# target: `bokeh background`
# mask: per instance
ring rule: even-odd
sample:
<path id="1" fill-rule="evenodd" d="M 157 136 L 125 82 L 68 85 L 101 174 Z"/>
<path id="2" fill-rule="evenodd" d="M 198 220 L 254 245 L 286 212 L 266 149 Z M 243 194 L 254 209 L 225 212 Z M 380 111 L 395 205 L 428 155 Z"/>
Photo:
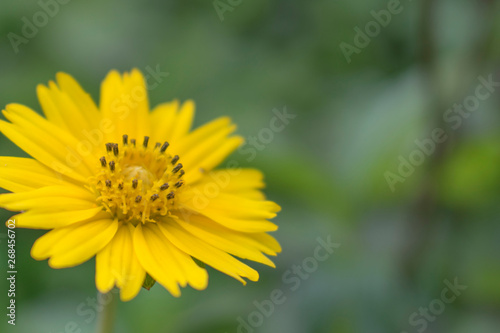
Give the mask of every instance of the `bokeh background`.
<path id="1" fill-rule="evenodd" d="M 220 115 L 230 115 L 239 126 L 239 133 L 246 137 L 256 136 L 271 123 L 274 108 L 297 116 L 248 162 L 247 156 L 237 152 L 232 157 L 245 166 L 261 168 L 267 176 L 267 195 L 284 208 L 275 220 L 280 229 L 274 234 L 284 249 L 276 259 L 277 269 L 251 264 L 261 272 L 261 280 L 243 287 L 240 283 L 211 269 L 209 287 L 203 293 L 187 288 L 177 300 L 158 284 L 130 302 L 119 304 L 115 332 L 187 333 L 202 332 L 318 332 L 358 333 L 417 332 L 494 333 L 500 326 L 500 227 L 499 222 L 500 178 L 500 93 L 496 85 L 472 112 L 457 113 L 447 110 L 470 100 L 482 78 L 499 81 L 500 38 L 499 2 L 482 0 L 402 0 L 397 7 L 393 0 L 277 1 L 191 1 L 73 0 L 59 5 L 58 12 L 15 52 L 8 33 L 22 36 L 23 16 L 29 20 L 44 7 L 35 1 L 8 0 L 0 2 L 0 106 L 16 101 L 40 111 L 34 87 L 53 79 L 58 71 L 70 72 L 97 101 L 100 82 L 110 69 L 159 68 L 170 75 L 149 93 L 152 106 L 176 98 L 197 101 L 196 126 Z M 91 301 L 96 297 L 93 260 L 75 268 L 55 270 L 29 256 L 31 245 L 44 231 L 17 229 L 17 326 L 7 325 L 3 313 L 0 332 L 47 333 L 94 332 L 96 321 Z M 286 280 L 294 266 L 314 255 L 318 237 L 340 244 L 331 255 L 296 285 Z M 422 156 L 415 141 L 427 142 L 435 129 L 442 129 L 447 137 L 412 170 L 391 187 L 386 178 L 397 175 L 401 160 Z M 251 329 L 237 326 L 258 310 L 254 303 L 269 299 L 274 288 L 282 290 L 287 300 Z M 442 310 L 438 304 L 447 279 L 468 287 Z M 3 312 L 7 304 L 5 227 L 1 228 L 1 291 Z M 22 156 L 26 155 L 1 135 L 0 155 Z M 373 13 L 389 8 L 398 8 L 377 30 Z M 357 37 L 357 49 L 346 57 L 344 49 L 355 46 L 358 27 L 363 32 L 369 25 L 372 37 Z M 431 307 L 440 314 L 426 318 L 418 311 Z M 1 210 L 0 219 L 5 222 L 13 213 Z"/>

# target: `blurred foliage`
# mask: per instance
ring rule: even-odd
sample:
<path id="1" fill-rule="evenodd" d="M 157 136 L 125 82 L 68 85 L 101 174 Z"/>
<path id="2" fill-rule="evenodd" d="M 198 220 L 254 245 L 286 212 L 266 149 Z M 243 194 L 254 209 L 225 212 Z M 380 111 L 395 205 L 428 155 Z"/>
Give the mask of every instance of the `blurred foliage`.
<path id="1" fill-rule="evenodd" d="M 239 133 L 250 138 L 269 125 L 273 109 L 286 109 L 297 117 L 250 161 L 242 154 L 232 156 L 243 165 L 261 168 L 267 176 L 267 195 L 284 207 L 276 220 L 280 228 L 275 234 L 284 251 L 275 259 L 277 270 L 251 263 L 261 272 L 261 281 L 245 286 L 211 269 L 209 288 L 201 293 L 187 288 L 177 300 L 157 284 L 149 292 L 143 289 L 137 299 L 119 305 L 116 333 L 145 332 L 237 332 L 240 317 L 246 320 L 257 309 L 255 303 L 269 299 L 274 288 L 285 291 L 286 300 L 253 331 L 298 333 L 415 332 L 422 326 L 411 325 L 410 316 L 440 297 L 445 280 L 457 279 L 469 287 L 426 328 L 426 332 L 497 332 L 500 325 L 500 228 L 498 223 L 500 191 L 499 92 L 493 94 L 454 131 L 442 121 L 445 111 L 474 93 L 478 77 L 498 73 L 500 54 L 499 4 L 495 1 L 438 0 L 400 1 L 403 9 L 348 63 L 339 46 L 342 42 L 353 44 L 355 26 L 363 29 L 373 18 L 371 12 L 386 9 L 390 1 L 245 1 L 224 13 L 222 22 L 212 1 L 69 1 L 15 54 L 7 36 L 10 32 L 21 34 L 23 16 L 29 19 L 42 8 L 36 1 L 12 0 L 0 2 L 0 106 L 16 101 L 40 111 L 35 92 L 36 85 L 53 79 L 57 71 L 69 72 L 98 100 L 100 82 L 110 69 L 159 67 L 171 75 L 149 94 L 152 106 L 174 98 L 195 100 L 197 104 L 196 126 L 218 116 L 230 115 L 239 126 Z M 30 247 L 43 230 L 17 230 L 17 327 L 9 327 L 3 319 L 1 332 L 93 332 L 96 322 L 90 302 L 95 299 L 94 260 L 72 269 L 55 270 L 30 258 Z M 415 141 L 429 138 L 434 128 L 444 128 L 449 137 L 392 192 L 384 175 L 388 171 L 397 173 L 400 155 L 407 159 L 417 148 Z M 293 291 L 283 278 L 291 268 L 314 254 L 318 238 L 329 236 L 341 246 Z M 0 140 L 0 155 L 27 156 L 2 136 Z M 6 278 L 0 283 L 1 297 L 6 297 Z M 0 211 L 1 220 L 7 220 L 13 212 Z M 5 239 L 0 237 L 2 253 L 6 253 Z"/>

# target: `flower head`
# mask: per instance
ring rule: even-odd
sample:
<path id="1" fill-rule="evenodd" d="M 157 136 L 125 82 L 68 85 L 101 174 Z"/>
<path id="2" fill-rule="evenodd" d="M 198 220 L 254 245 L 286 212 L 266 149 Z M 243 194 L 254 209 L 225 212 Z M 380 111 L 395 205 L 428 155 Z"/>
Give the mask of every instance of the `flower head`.
<path id="1" fill-rule="evenodd" d="M 35 242 L 30 255 L 37 260 L 49 259 L 48 264 L 55 269 L 78 265 L 96 256 L 96 287 L 103 293 L 118 286 L 122 300 L 130 300 L 137 295 L 146 278 L 156 280 L 175 296 L 180 296 L 180 288 L 187 285 L 200 290 L 207 287 L 208 274 L 202 262 L 244 283 L 246 279 L 257 282 L 259 274 L 234 256 L 275 267 L 266 255 L 275 255 L 281 250 L 279 244 L 267 232 L 276 230 L 277 226 L 269 221 L 281 209 L 278 205 L 265 199 L 261 190 L 264 186 L 262 174 L 257 170 L 236 168 L 214 169 L 243 142 L 241 137 L 233 135 L 235 127 L 227 117 L 221 117 L 190 132 L 194 111 L 194 103 L 174 101 L 159 105 L 150 112 L 144 76 L 137 70 L 121 75 L 115 71 L 110 72 L 102 84 L 99 107 L 71 76 L 58 72 L 56 82 L 38 86 L 37 93 L 45 118 L 23 105 L 9 104 L 3 112 L 8 121 L 0 121 L 0 131 L 33 158 L 0 157 L 0 187 L 14 193 L 0 195 L 0 207 L 21 213 L 14 217 L 17 227 L 51 230 Z"/>

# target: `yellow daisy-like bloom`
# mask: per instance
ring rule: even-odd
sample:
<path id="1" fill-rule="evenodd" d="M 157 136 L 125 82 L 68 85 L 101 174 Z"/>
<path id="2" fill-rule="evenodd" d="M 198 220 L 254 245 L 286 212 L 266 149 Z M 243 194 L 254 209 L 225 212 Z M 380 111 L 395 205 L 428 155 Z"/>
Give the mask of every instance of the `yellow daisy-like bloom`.
<path id="1" fill-rule="evenodd" d="M 37 88 L 38 97 L 46 118 L 20 104 L 8 104 L 3 113 L 10 122 L 0 121 L 0 132 L 34 158 L 0 157 L 0 187 L 14 193 L 0 195 L 0 207 L 21 213 L 13 217 L 17 227 L 37 229 L 52 229 L 34 243 L 31 254 L 37 260 L 49 259 L 48 264 L 55 269 L 76 266 L 96 256 L 96 287 L 103 294 L 118 286 L 122 301 L 130 300 L 138 294 L 148 274 L 175 296 L 180 296 L 180 287 L 190 286 L 199 290 L 206 289 L 209 275 L 200 261 L 244 283 L 246 279 L 257 282 L 259 274 L 234 256 L 275 267 L 267 255 L 275 255 L 282 250 L 277 241 L 266 232 L 277 230 L 277 226 L 269 221 L 281 208 L 273 202 L 267 201 L 261 191 L 264 186 L 262 174 L 257 170 L 236 168 L 214 169 L 243 142 L 241 137 L 232 135 L 235 129 L 229 118 L 221 117 L 190 132 L 194 111 L 194 102 L 187 101 L 180 105 L 178 101 L 161 104 L 150 112 L 145 79 L 136 69 L 122 75 L 112 70 L 102 83 L 99 107 L 72 77 L 58 72 L 56 81 Z"/>

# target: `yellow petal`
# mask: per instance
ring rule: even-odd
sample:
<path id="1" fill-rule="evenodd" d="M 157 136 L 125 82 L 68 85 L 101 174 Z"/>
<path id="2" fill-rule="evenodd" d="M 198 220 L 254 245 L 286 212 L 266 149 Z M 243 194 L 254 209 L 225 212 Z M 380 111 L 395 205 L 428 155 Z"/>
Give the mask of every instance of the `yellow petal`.
<path id="1" fill-rule="evenodd" d="M 110 219 L 105 219 L 79 223 L 65 227 L 54 229 L 38 239 L 33 246 L 31 253 L 32 257 L 37 260 L 42 260 L 50 257 L 49 264 L 52 268 L 62 268 L 76 266 L 88 260 L 108 244 L 116 233 L 118 226 L 118 222 Z"/>
<path id="2" fill-rule="evenodd" d="M 243 137 L 237 136 L 229 138 L 219 147 L 211 154 L 201 162 L 200 161 L 199 167 L 205 170 L 210 170 L 214 168 L 218 165 L 239 147 L 244 141 Z"/>
<path id="3" fill-rule="evenodd" d="M 177 115 L 174 127 L 172 129 L 169 141 L 170 140 L 175 143 L 177 141 L 188 133 L 192 125 L 194 114 L 195 106 L 193 100 L 188 100 L 183 103 L 180 109 L 179 113 Z"/>
<path id="4" fill-rule="evenodd" d="M 207 271 L 203 268 L 199 267 L 196 263 L 192 258 L 192 257 L 181 251 L 177 248 L 171 244 L 167 243 L 172 253 L 176 259 L 184 274 L 186 278 L 188 284 L 195 289 L 199 290 L 203 290 L 207 287 L 208 283 L 208 275 Z M 165 237 L 165 241 L 167 241 Z"/>
<path id="5" fill-rule="evenodd" d="M 138 294 L 145 278 L 146 273 L 140 264 L 135 253 L 133 242 L 133 233 L 135 229 L 131 224 L 122 224 L 109 244 L 96 255 L 96 286 L 101 292 L 106 293 L 116 284 L 120 290 L 121 300 L 126 301 L 130 300 Z"/>
<path id="6" fill-rule="evenodd" d="M 65 130 L 55 125 L 32 110 L 20 104 L 9 104 L 3 112 L 5 117 L 20 128 L 24 130 L 23 134 L 28 138 L 35 142 L 40 141 L 51 150 L 64 156 L 65 161 L 73 168 L 78 169 L 88 166 L 89 171 L 94 171 L 94 164 L 98 164 L 94 160 L 97 156 L 81 148 L 81 141 L 76 138 L 73 133 Z M 67 156 L 71 154 L 73 158 L 82 160 L 76 165 L 71 165 L 71 159 Z"/>
<path id="7" fill-rule="evenodd" d="M 173 296 L 178 297 L 180 296 L 179 284 L 185 284 L 185 278 L 179 268 L 168 248 L 165 244 L 165 240 L 161 238 L 161 233 L 159 233 L 156 226 L 152 226 L 139 224 L 134 233 L 134 247 L 139 261 L 144 269 L 157 281 L 169 291 Z"/>
<path id="8" fill-rule="evenodd" d="M 195 289 L 201 290 L 206 288 L 208 281 L 208 275 L 205 269 L 199 267 L 190 256 L 178 249 L 169 242 L 161 232 L 156 224 L 139 225 L 134 235 L 134 241 L 140 262 L 150 275 L 158 281 L 176 297 L 180 295 L 178 284 L 184 287 L 187 283 Z"/>
<path id="9" fill-rule="evenodd" d="M 107 141 L 112 142 L 116 142 L 121 139 L 122 135 L 126 134 L 130 137 L 140 141 L 145 135 L 151 135 L 150 131 L 149 116 L 149 105 L 145 81 L 141 72 L 134 68 L 130 73 L 124 73 L 122 77 L 117 71 L 111 71 L 103 81 L 101 87 L 101 96 L 100 107 L 103 119 L 110 120 L 115 127 L 115 131 L 107 136 Z"/>
<path id="10" fill-rule="evenodd" d="M 139 139 L 151 135 L 149 116 L 149 102 L 148 93 L 144 76 L 138 69 L 134 68 L 129 74 L 127 73 L 124 74 L 124 80 L 126 92 L 130 92 L 132 101 L 136 105 L 132 112 L 130 121 L 132 126 L 137 129 L 136 137 Z"/>
<path id="11" fill-rule="evenodd" d="M 96 254 L 96 271 L 95 276 L 96 286 L 100 293 L 107 293 L 114 287 L 115 283 L 115 277 L 113 274 L 111 267 L 111 258 L 112 244 L 116 236 L 116 234 L 112 241 Z"/>
<path id="12" fill-rule="evenodd" d="M 97 165 L 97 157 L 90 155 L 82 155 L 80 152 L 79 141 L 68 132 L 52 124 L 28 108 L 17 104 L 9 104 L 4 112 L 5 117 L 10 120 L 12 124 L 2 121 L 0 123 L 0 130 L 13 142 L 32 156 L 47 166 L 63 174 L 82 182 L 89 176 L 93 174 Z"/>
<path id="13" fill-rule="evenodd" d="M 126 124 L 127 117 L 131 114 L 130 106 L 124 104 L 123 98 L 124 98 L 122 77 L 118 71 L 112 70 L 107 75 L 101 84 L 100 99 L 100 108 L 103 119 L 110 119 L 114 124 L 117 135 L 129 134 L 127 132 Z M 108 137 L 106 141 L 113 142 L 112 138 Z"/>
<path id="14" fill-rule="evenodd" d="M 196 183 L 197 188 L 202 188 L 208 184 L 212 184 L 214 183 L 219 187 L 221 191 L 231 193 L 239 193 L 240 191 L 244 191 L 264 188 L 263 175 L 261 171 L 254 169 L 223 169 L 219 170 L 213 170 L 207 173 L 205 178 Z"/>
<path id="15" fill-rule="evenodd" d="M 263 255 L 259 249 L 255 247 L 253 243 L 245 236 L 248 234 L 233 231 L 223 227 L 205 217 L 198 215 L 194 215 L 189 219 L 189 223 L 178 219 L 176 223 L 177 223 L 183 228 L 195 237 L 198 237 L 214 247 L 243 259 L 247 259 L 262 263 L 272 267 L 276 267 L 270 259 Z"/>
<path id="16" fill-rule="evenodd" d="M 207 140 L 221 131 L 225 131 L 227 128 L 231 128 L 231 119 L 227 117 L 221 117 L 199 127 L 192 132 L 181 138 L 176 145 L 179 154 L 183 156 L 187 155 L 191 150 L 199 149 L 199 145 Z"/>
<path id="17" fill-rule="evenodd" d="M 151 114 L 151 123 L 152 133 L 154 140 L 162 143 L 165 141 L 171 141 L 171 136 L 172 130 L 175 125 L 175 120 L 177 116 L 177 111 L 179 107 L 179 100 L 173 100 L 173 102 L 163 103 L 159 105 L 154 108 Z"/>
<path id="18" fill-rule="evenodd" d="M 28 191 L 46 186 L 55 185 L 70 185 L 70 180 L 62 175 L 47 167 L 35 160 L 30 158 L 8 157 L 0 157 L 0 187 L 12 192 L 19 192 Z"/>
<path id="19" fill-rule="evenodd" d="M 281 207 L 272 201 L 252 200 L 237 195 L 220 192 L 215 196 L 206 196 L 207 200 L 207 205 L 197 207 L 195 199 L 196 196 L 203 196 L 203 193 L 195 186 L 183 192 L 183 197 L 178 201 L 183 204 L 184 204 L 191 209 L 196 210 L 205 214 L 217 214 L 235 218 L 250 219 L 270 219 L 275 217 L 277 212 L 281 211 Z"/>
<path id="20" fill-rule="evenodd" d="M 253 281 L 257 281 L 259 277 L 258 272 L 244 264 L 225 252 L 214 247 L 206 243 L 202 240 L 192 235 L 175 223 L 159 223 L 158 226 L 168 240 L 182 251 L 198 259 L 216 269 L 244 283 L 246 282 L 241 277 L 245 277 Z"/>
<path id="21" fill-rule="evenodd" d="M 266 198 L 263 192 L 259 190 L 247 190 L 245 191 L 238 191 L 236 194 L 244 198 L 252 200 L 265 200 Z"/>
<path id="22" fill-rule="evenodd" d="M 13 142 L 22 149 L 36 159 L 59 173 L 72 178 L 77 181 L 82 183 L 85 181 L 85 177 L 79 174 L 69 167 L 63 162 L 61 162 L 60 158 L 55 156 L 44 147 L 27 138 L 21 134 L 22 129 L 6 122 L 0 120 L 0 131 Z"/>
<path id="23" fill-rule="evenodd" d="M 202 158 L 198 160 L 193 163 L 187 162 L 186 167 L 186 174 L 184 178 L 186 182 L 192 184 L 199 180 L 206 172 L 211 170 L 220 164 L 224 160 L 233 152 L 244 142 L 243 138 L 238 136 L 234 136 L 226 139 L 221 143 L 214 147 L 214 150 L 207 154 Z"/>
<path id="24" fill-rule="evenodd" d="M 73 186 L 47 186 L 35 190 L 13 194 L 6 194 L 0 195 L 0 207 L 14 211 L 34 209 L 39 209 L 45 212 L 52 211 L 82 210 L 96 207 L 95 196 L 84 188 Z"/>
<path id="25" fill-rule="evenodd" d="M 14 216 L 16 220 L 16 226 L 21 228 L 44 229 L 52 229 L 66 226 L 92 218 L 102 211 L 102 207 L 90 208 L 92 209 L 78 210 L 47 212 L 34 210 Z"/>
<path id="26" fill-rule="evenodd" d="M 206 193 L 206 197 L 214 197 L 220 192 L 237 195 L 247 199 L 260 201 L 265 200 L 265 195 L 259 190 L 265 187 L 265 184 L 263 180 L 263 175 L 260 171 L 253 169 L 223 169 L 209 171 L 199 181 L 191 185 L 201 193 Z"/>
<path id="27" fill-rule="evenodd" d="M 262 232 L 275 231 L 279 227 L 266 220 L 275 217 L 277 212 L 281 209 L 278 205 L 271 201 L 263 201 L 251 200 L 240 196 L 223 193 L 221 192 L 214 196 L 209 195 L 196 188 L 196 186 L 185 190 L 182 197 L 177 201 L 180 207 L 189 211 L 197 212 L 230 229 L 245 232 Z"/>
<path id="28" fill-rule="evenodd" d="M 71 76 L 63 73 L 58 73 L 57 77 L 61 87 L 60 89 L 53 81 L 50 81 L 48 87 L 40 84 L 37 88 L 37 94 L 44 113 L 49 121 L 72 134 L 77 138 L 81 140 L 89 140 L 84 134 L 98 129 L 99 114 L 97 108 L 92 100 Z M 95 145 L 90 145 L 91 150 L 97 148 Z M 98 145 L 100 149 L 104 141 Z"/>
<path id="29" fill-rule="evenodd" d="M 201 140 L 192 143 L 190 150 L 178 152 L 182 155 L 182 162 L 185 167 L 186 171 L 196 168 L 200 163 L 228 140 L 228 136 L 237 128 L 233 125 L 234 126 L 226 126 L 216 131 L 210 135 Z"/>
<path id="30" fill-rule="evenodd" d="M 101 118 L 100 113 L 94 101 L 88 93 L 84 91 L 77 81 L 71 76 L 63 72 L 59 72 L 56 76 L 60 89 L 68 95 L 74 102 L 79 108 L 82 113 L 88 120 L 90 124 L 95 126 L 99 124 L 100 118 Z"/>
<path id="31" fill-rule="evenodd" d="M 276 253 L 280 253 L 282 249 L 280 245 L 277 240 L 270 235 L 266 233 L 252 233 L 246 235 L 251 244 L 254 244 L 256 248 L 257 248 L 266 254 L 271 255 L 276 255 Z"/>

